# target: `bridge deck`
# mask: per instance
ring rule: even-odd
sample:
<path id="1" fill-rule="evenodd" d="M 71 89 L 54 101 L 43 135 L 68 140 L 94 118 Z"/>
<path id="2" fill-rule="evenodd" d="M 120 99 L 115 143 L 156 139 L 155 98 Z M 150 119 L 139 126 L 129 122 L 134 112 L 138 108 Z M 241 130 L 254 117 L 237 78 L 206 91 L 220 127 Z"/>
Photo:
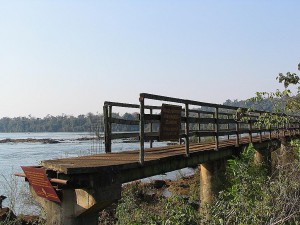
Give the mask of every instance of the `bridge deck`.
<path id="1" fill-rule="evenodd" d="M 142 167 L 139 162 L 139 150 L 130 150 L 132 151 L 127 151 L 112 153 L 85 156 L 42 161 L 41 165 L 48 169 L 69 175 L 107 172 L 114 172 Z M 145 159 L 144 166 L 156 165 L 169 160 L 180 159 L 186 158 L 185 153 L 185 145 L 171 145 L 173 146 L 158 147 L 145 149 Z M 204 151 L 215 151 L 215 142 L 211 142 L 207 143 L 190 144 L 190 157 L 195 156 Z M 219 152 L 229 147 L 234 147 L 236 142 L 235 138 L 227 140 L 220 141 L 219 148 Z M 249 143 L 249 137 L 240 138 L 240 145 L 244 145 Z M 259 142 L 260 140 L 259 136 L 253 137 L 253 142 Z M 269 140 L 269 135 L 264 135 L 262 140 Z"/>

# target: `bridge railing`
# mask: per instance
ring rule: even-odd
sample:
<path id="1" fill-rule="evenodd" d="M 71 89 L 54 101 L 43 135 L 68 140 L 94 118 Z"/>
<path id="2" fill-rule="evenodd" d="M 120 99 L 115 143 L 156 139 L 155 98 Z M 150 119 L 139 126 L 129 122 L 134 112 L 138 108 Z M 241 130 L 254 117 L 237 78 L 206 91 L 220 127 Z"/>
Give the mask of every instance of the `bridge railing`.
<path id="1" fill-rule="evenodd" d="M 254 136 L 259 136 L 261 142 L 263 138 L 263 134 L 269 134 L 269 138 L 278 138 L 281 131 L 284 136 L 286 132 L 294 132 L 299 130 L 299 118 L 295 117 L 290 123 L 283 126 L 275 125 L 268 128 L 262 126 L 258 127 L 256 123 L 258 118 L 265 111 L 252 111 L 251 114 L 247 114 L 247 121 L 237 120 L 237 113 L 240 108 L 237 107 L 208 103 L 188 100 L 157 95 L 142 93 L 139 98 L 140 104 L 129 104 L 113 102 L 105 102 L 103 109 L 104 111 L 105 137 L 105 152 L 111 152 L 111 144 L 113 139 L 130 138 L 135 138 L 139 140 L 140 144 L 140 153 L 139 160 L 142 165 L 145 157 L 145 142 L 150 141 L 150 149 L 153 145 L 154 140 L 160 141 L 159 132 L 153 130 L 153 125 L 161 123 L 161 115 L 153 113 L 156 110 L 161 110 L 161 106 L 148 105 L 144 104 L 147 99 L 152 101 L 167 102 L 178 105 L 183 105 L 181 118 L 182 128 L 178 142 L 181 144 L 184 138 L 185 154 L 188 157 L 190 153 L 190 138 L 195 137 L 197 142 L 201 142 L 201 138 L 209 137 L 213 137 L 215 142 L 215 150 L 219 149 L 220 140 L 226 138 L 235 137 L 235 145 L 240 146 L 240 137 L 248 135 L 250 143 Z M 135 109 L 139 109 L 139 116 L 134 120 L 128 120 L 121 118 L 113 118 L 112 107 L 122 107 Z M 134 125 L 139 127 L 138 131 L 134 132 L 112 132 L 112 124 Z M 149 113 L 145 112 L 149 109 Z"/>
<path id="2" fill-rule="evenodd" d="M 118 139 L 129 138 L 133 138 L 139 140 L 139 130 L 131 132 L 113 132 L 113 124 L 125 125 L 138 126 L 140 125 L 140 121 L 139 118 L 134 119 L 136 120 L 120 118 L 113 117 L 113 107 L 118 107 L 130 109 L 139 109 L 140 105 L 136 104 L 132 104 L 106 101 L 104 104 L 103 108 L 104 126 L 105 152 L 108 153 L 112 151 L 112 140 Z M 150 121 L 150 130 L 147 134 L 147 140 L 149 140 L 150 144 L 150 148 L 152 148 L 153 142 L 152 137 L 154 137 L 159 134 L 157 132 L 153 132 L 153 122 Z M 157 106 L 145 106 L 145 109 L 149 109 L 149 115 L 153 114 L 153 111 L 161 109 L 161 107 Z"/>

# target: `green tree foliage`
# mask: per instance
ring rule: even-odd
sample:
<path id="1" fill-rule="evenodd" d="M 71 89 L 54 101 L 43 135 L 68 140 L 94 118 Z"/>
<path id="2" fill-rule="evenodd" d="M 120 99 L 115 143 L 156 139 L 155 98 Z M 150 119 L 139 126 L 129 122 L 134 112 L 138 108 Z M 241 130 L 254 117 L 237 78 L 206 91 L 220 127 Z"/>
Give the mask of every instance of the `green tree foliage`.
<path id="1" fill-rule="evenodd" d="M 30 117 L 23 117 L 7 118 L 7 117 L 0 119 L 0 132 L 74 132 L 91 131 L 91 125 L 95 122 L 100 119 L 98 115 L 94 115 L 90 113 L 86 115 L 80 115 L 76 117 L 72 116 L 63 115 L 59 116 L 54 116 L 48 115 L 43 118 L 37 118 L 29 116 Z"/>
<path id="2" fill-rule="evenodd" d="M 279 74 L 276 79 L 283 84 L 284 88 L 282 91 L 278 89 L 274 92 L 256 92 L 256 96 L 247 100 L 245 104 L 251 105 L 249 108 L 248 112 L 254 111 L 252 109 L 257 109 L 256 105 L 261 105 L 262 103 L 267 101 L 272 103 L 272 110 L 269 111 L 273 113 L 271 114 L 263 113 L 259 118 L 257 125 L 263 125 L 267 127 L 274 125 L 278 125 L 283 126 L 291 121 L 291 116 L 296 115 L 300 115 L 300 80 L 299 76 L 295 73 L 287 72 L 286 74 L 280 73 Z M 298 64 L 298 68 L 300 71 L 300 64 Z"/>
<path id="3" fill-rule="evenodd" d="M 11 118 L 5 117 L 0 119 L 0 132 L 57 132 L 88 132 L 93 131 L 93 127 L 99 126 L 101 132 L 103 132 L 103 115 L 97 114 L 89 113 L 85 115 L 69 116 L 64 114 L 59 116 L 55 116 L 49 115 L 43 118 L 38 118 L 30 116 L 26 117 L 19 117 Z M 113 131 L 137 131 L 139 126 L 123 125 L 113 125 Z M 113 117 L 126 119 L 133 120 L 137 118 L 137 114 L 135 113 L 131 114 L 126 112 L 122 117 L 119 113 L 114 113 Z"/>
<path id="4" fill-rule="evenodd" d="M 150 193 L 155 193 L 155 190 L 147 188 L 142 184 L 138 182 L 134 182 L 125 188 L 122 193 L 122 198 L 119 202 L 116 210 L 117 224 L 122 225 L 140 225 L 144 224 L 159 225 L 195 225 L 199 224 L 198 212 L 181 197 L 179 196 L 174 196 L 170 198 L 166 198 L 157 193 L 152 196 Z"/>

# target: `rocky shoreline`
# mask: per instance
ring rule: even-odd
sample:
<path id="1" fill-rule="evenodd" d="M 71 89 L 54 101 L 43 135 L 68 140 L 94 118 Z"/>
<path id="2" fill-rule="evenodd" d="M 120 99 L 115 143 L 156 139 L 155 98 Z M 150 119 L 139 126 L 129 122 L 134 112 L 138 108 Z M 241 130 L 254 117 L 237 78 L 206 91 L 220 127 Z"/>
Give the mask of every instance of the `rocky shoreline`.
<path id="1" fill-rule="evenodd" d="M 45 138 L 46 139 L 36 139 L 32 138 L 22 139 L 13 139 L 8 138 L 0 140 L 0 143 L 37 143 L 41 142 L 45 144 L 55 144 L 60 143 L 62 142 L 57 140 Z"/>
<path id="2" fill-rule="evenodd" d="M 137 194 L 135 201 L 138 201 L 148 209 L 147 204 L 151 202 L 158 205 L 157 208 L 159 208 L 160 203 L 155 201 L 163 198 L 167 199 L 173 196 L 181 196 L 186 202 L 186 204 L 191 206 L 197 211 L 199 207 L 199 202 L 194 200 L 196 199 L 190 194 L 195 192 L 199 185 L 198 176 L 197 174 L 193 175 L 181 177 L 175 180 L 165 179 L 167 180 L 152 180 L 151 182 L 143 183 L 141 180 L 129 183 L 123 186 L 123 193 L 133 188 Z M 42 217 L 31 215 L 16 215 L 8 208 L 0 208 L 0 222 L 9 222 L 9 224 L 23 225 L 34 225 L 41 224 L 41 222 L 45 222 Z M 116 223 L 118 219 L 116 216 L 116 209 L 118 204 L 114 204 L 106 209 L 99 212 L 99 225 L 112 225 Z M 149 205 L 149 211 L 151 208 Z"/>
<path id="3" fill-rule="evenodd" d="M 40 222 L 45 222 L 43 219 L 37 216 L 29 215 L 20 215 L 16 216 L 9 208 L 0 208 L 0 223 L 6 224 L 25 225 L 37 225 L 42 223 Z"/>
<path id="4" fill-rule="evenodd" d="M 7 139 L 2 139 L 0 140 L 0 144 L 7 143 L 35 143 L 52 144 L 58 144 L 63 142 L 67 140 L 62 139 L 58 140 L 49 138 L 45 138 L 39 139 L 33 138 L 17 139 L 5 138 Z M 98 138 L 92 137 L 81 137 L 83 138 L 72 139 L 69 141 L 86 141 L 95 140 Z"/>

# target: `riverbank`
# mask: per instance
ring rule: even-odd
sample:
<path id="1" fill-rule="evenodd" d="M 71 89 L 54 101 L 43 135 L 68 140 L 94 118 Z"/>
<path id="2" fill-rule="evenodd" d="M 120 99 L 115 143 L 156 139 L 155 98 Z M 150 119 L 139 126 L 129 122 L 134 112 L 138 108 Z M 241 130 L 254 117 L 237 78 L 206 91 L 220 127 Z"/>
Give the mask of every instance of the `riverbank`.
<path id="1" fill-rule="evenodd" d="M 119 202 L 100 212 L 99 217 L 99 225 L 112 225 L 117 223 L 121 225 L 130 224 L 161 224 L 163 221 L 172 220 L 174 224 L 188 224 L 192 225 L 194 224 L 198 224 L 199 200 L 199 189 L 200 181 L 198 171 L 193 175 L 184 177 L 179 174 L 177 179 L 173 180 L 152 180 L 151 182 L 145 183 L 137 181 L 123 186 L 122 193 L 122 198 Z"/>
<path id="2" fill-rule="evenodd" d="M 174 207 L 178 213 L 181 211 L 188 211 L 189 213 L 185 215 L 194 218 L 198 211 L 199 205 L 199 198 L 198 194 L 199 186 L 199 177 L 197 171 L 194 175 L 185 176 L 178 172 L 176 179 L 172 180 L 168 179 L 164 180 L 153 180 L 146 182 L 140 180 L 123 185 L 122 190 L 122 199 L 108 208 L 99 212 L 99 225 L 112 225 L 117 223 L 121 225 L 134 224 L 151 224 L 149 218 L 158 221 L 164 220 L 166 216 L 170 217 L 175 216 L 170 214 L 174 211 L 165 207 L 168 205 Z M 44 221 L 41 216 L 21 215 L 16 216 L 11 214 L 10 220 L 10 224 L 42 225 Z M 7 209 L 3 210 L 2 217 L 0 215 L 0 225 L 5 221 L 9 221 L 7 217 L 9 215 Z"/>

